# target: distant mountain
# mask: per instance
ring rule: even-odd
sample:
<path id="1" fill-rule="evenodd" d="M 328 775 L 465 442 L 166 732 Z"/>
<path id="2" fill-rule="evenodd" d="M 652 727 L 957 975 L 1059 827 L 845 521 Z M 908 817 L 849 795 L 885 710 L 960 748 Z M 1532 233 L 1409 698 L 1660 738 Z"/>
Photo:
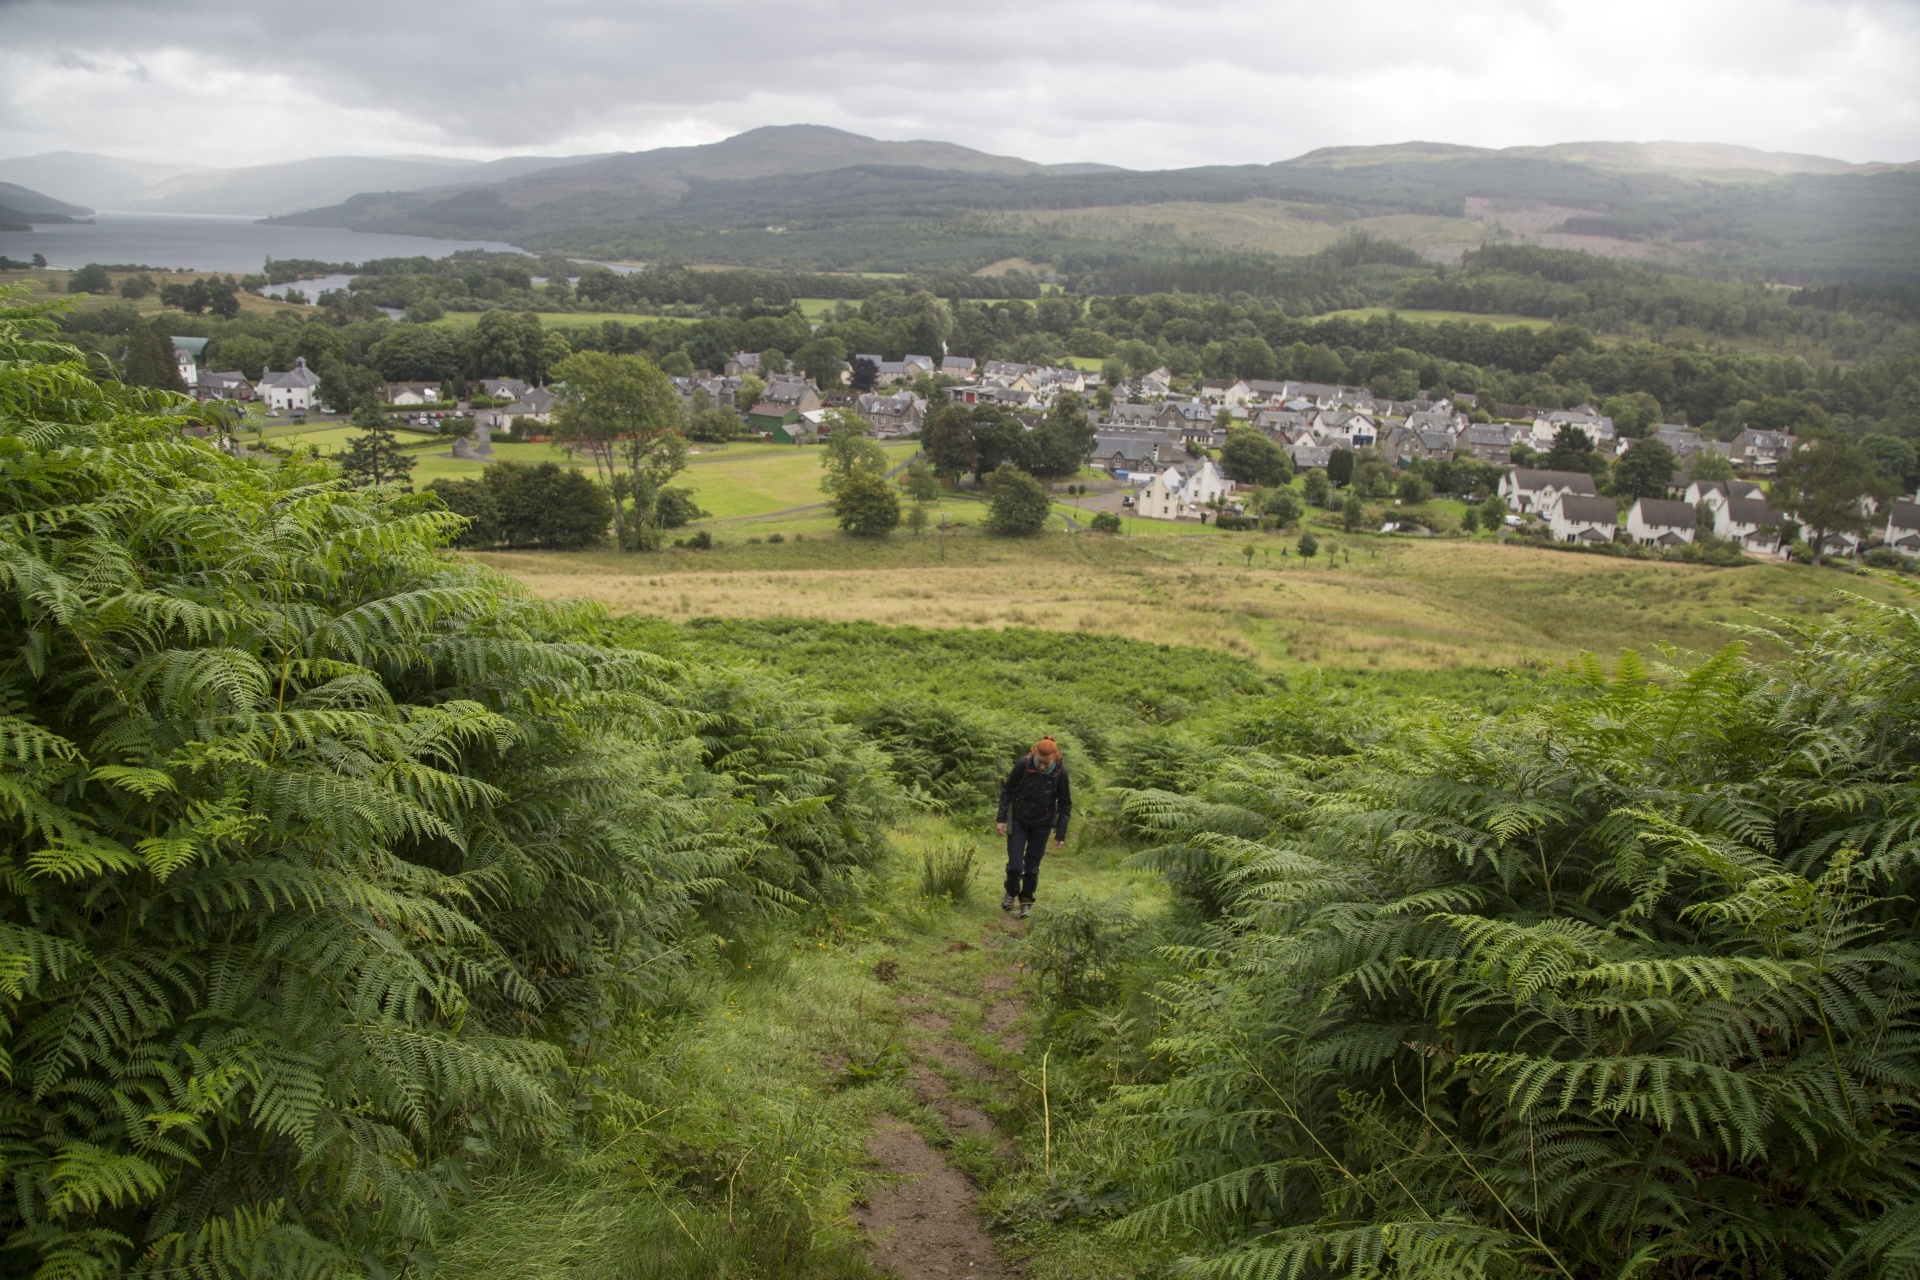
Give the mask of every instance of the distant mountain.
<path id="1" fill-rule="evenodd" d="M 275 164 L 226 168 L 149 164 L 84 153 L 67 152 L 0 161 L 0 179 L 55 191 L 106 210 L 262 216 L 334 203 L 369 189 L 408 191 L 459 183 L 494 183 L 515 179 L 558 165 L 578 164 L 598 156 L 512 157 L 486 163 L 445 157 L 324 157 Z"/>
<path id="2" fill-rule="evenodd" d="M 198 166 L 183 164 L 155 164 L 90 153 L 64 151 L 0 160 L 0 181 L 15 183 L 40 191 L 55 193 L 62 199 L 99 209 L 123 208 L 125 202 L 154 184 L 195 170 Z"/>
<path id="3" fill-rule="evenodd" d="M 1497 149 L 1418 141 L 1394 144 L 1321 148 L 1279 165 L 1304 168 L 1347 168 L 1412 163 L 1441 163 L 1480 158 L 1505 157 L 1555 161 L 1615 172 L 1713 174 L 1753 177 L 1799 174 L 1866 174 L 1913 167 L 1887 164 L 1856 164 L 1832 158 L 1794 153 L 1770 152 L 1729 144 L 1681 142 L 1579 142 Z"/>
<path id="4" fill-rule="evenodd" d="M 319 158 L 243 168 L 197 170 L 147 188 L 125 201 L 124 208 L 133 211 L 188 213 L 273 215 L 335 202 L 369 189 L 408 191 L 458 184 L 503 182 L 551 168 L 576 164 L 582 157 L 513 157 L 487 163 L 441 158 L 348 157 Z"/>
<path id="5" fill-rule="evenodd" d="M 604 258 L 834 270 L 977 270 L 1012 258 L 1051 264 L 1228 253 L 1308 254 L 1356 232 L 1398 241 L 1436 259 L 1450 258 L 1495 237 L 1709 272 L 1796 282 L 1836 279 L 1920 280 L 1920 166 L 1864 165 L 1715 144 L 1594 142 L 1499 150 L 1419 141 L 1382 146 L 1325 148 L 1279 163 L 1142 172 L 1089 164 L 1044 165 L 937 142 L 885 142 L 815 125 L 757 129 L 715 144 L 621 154 L 491 183 L 461 181 L 431 190 L 368 192 L 276 221 L 371 231 L 490 238 Z"/>
<path id="6" fill-rule="evenodd" d="M 92 215 L 92 209 L 54 199 L 27 187 L 0 180 L 0 206 L 28 221 L 68 221 Z"/>
<path id="7" fill-rule="evenodd" d="M 824 126 L 796 125 L 758 128 L 715 143 L 618 154 L 555 164 L 524 176 L 496 182 L 477 172 L 465 173 L 443 190 L 393 188 L 356 195 L 338 205 L 274 219 L 291 224 L 365 228 L 406 225 L 414 228 L 484 228 L 489 236 L 513 230 L 533 222 L 544 226 L 557 220 L 596 223 L 675 208 L 701 183 L 748 183 L 863 167 L 989 177 L 1037 177 L 1049 174 L 1049 166 L 936 141 L 883 141 Z M 1107 166 L 1067 166 L 1076 171 Z"/>

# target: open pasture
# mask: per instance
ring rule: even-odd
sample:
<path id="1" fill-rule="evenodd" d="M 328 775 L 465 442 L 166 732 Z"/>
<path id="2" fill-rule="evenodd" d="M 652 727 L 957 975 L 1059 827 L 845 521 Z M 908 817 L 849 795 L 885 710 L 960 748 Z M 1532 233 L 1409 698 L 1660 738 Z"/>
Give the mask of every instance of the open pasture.
<path id="1" fill-rule="evenodd" d="M 939 627 L 1024 627 L 1097 633 L 1222 649 L 1275 667 L 1299 663 L 1373 669 L 1534 668 L 1559 664 L 1583 650 L 1717 649 L 1731 638 L 1729 626 L 1859 607 L 1841 592 L 1891 600 L 1902 588 L 1883 579 L 1774 563 L 1728 568 L 1631 561 L 1494 544 L 1343 535 L 1322 538 L 1322 554 L 1308 562 L 1291 553 L 1292 540 L 1254 535 L 1136 538 L 1054 533 L 1023 542 L 986 537 L 973 524 L 941 539 L 935 532 L 868 543 L 818 528 L 799 542 L 751 545 L 717 528 L 723 545 L 711 551 L 673 551 L 647 556 L 611 553 L 488 553 L 477 557 L 515 576 L 544 598 L 591 598 L 618 612 L 643 612 L 671 618 L 788 616 Z"/>

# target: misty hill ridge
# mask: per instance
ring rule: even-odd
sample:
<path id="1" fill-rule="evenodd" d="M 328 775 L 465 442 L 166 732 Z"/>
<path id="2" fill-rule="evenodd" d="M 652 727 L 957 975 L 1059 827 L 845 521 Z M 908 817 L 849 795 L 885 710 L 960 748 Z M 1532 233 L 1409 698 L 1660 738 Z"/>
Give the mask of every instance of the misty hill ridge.
<path id="1" fill-rule="evenodd" d="M 1279 162 L 1275 167 L 1352 167 L 1396 163 L 1439 162 L 1472 158 L 1511 157 L 1550 160 L 1627 173 L 1665 171 L 1762 175 L 1817 174 L 1866 174 L 1914 168 L 1914 164 L 1854 163 L 1828 157 L 1786 152 L 1772 152 L 1731 144 L 1669 141 L 1639 142 L 1586 141 L 1499 149 L 1420 141 L 1393 144 L 1320 148 L 1294 159 Z"/>
<path id="2" fill-rule="evenodd" d="M 84 218 L 94 213 L 92 209 L 51 198 L 36 190 L 10 182 L 0 181 L 0 206 L 10 213 L 29 217 L 50 215 L 54 219 Z"/>

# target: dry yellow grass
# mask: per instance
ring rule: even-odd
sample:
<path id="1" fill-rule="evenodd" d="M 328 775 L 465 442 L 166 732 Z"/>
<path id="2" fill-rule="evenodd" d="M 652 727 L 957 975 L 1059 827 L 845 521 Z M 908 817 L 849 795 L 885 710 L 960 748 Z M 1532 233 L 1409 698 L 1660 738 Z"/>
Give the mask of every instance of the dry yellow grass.
<path id="1" fill-rule="evenodd" d="M 1717 648 L 1730 637 L 1720 623 L 1755 623 L 1761 614 L 1801 615 L 1847 607 L 1836 590 L 1892 599 L 1898 589 L 1882 581 L 1793 566 L 1760 565 L 1731 569 L 1639 562 L 1477 543 L 1339 537 L 1338 568 L 1324 555 L 1309 564 L 1280 554 L 1281 540 L 1223 537 L 1121 541 L 1083 533 L 1010 543 L 971 534 L 951 538 L 944 564 L 933 536 L 866 545 L 832 535 L 811 535 L 803 542 L 639 557 L 606 553 L 481 555 L 546 598 L 594 598 L 618 612 L 645 612 L 672 618 L 790 616 L 924 626 L 1076 630 L 1221 649 L 1277 666 L 1296 662 L 1376 668 L 1525 667 L 1560 663 L 1583 649 Z M 1251 567 L 1242 550 L 1256 548 Z"/>

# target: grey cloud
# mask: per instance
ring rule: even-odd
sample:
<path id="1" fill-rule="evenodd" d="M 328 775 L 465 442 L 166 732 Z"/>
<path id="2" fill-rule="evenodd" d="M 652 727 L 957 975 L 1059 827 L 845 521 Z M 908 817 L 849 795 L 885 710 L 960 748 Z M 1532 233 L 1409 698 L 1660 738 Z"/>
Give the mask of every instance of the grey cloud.
<path id="1" fill-rule="evenodd" d="M 1319 145 L 1427 138 L 1492 145 L 1606 137 L 1681 137 L 1872 158 L 1910 159 L 1920 148 L 1920 98 L 1905 71 L 1920 48 L 1915 5 L 1889 0 L 1614 1 L 1605 7 L 1562 0 L 1347 0 L 1335 7 L 1312 0 L 982 0 L 967 6 L 858 5 L 846 0 L 711 0 L 704 4 L 553 0 L 534 6 L 506 0 L 339 0 L 323 9 L 284 0 L 181 0 L 164 7 L 124 0 L 0 3 L 7 40 L 0 43 L 0 86 L 0 146 L 46 138 L 47 145 L 172 157 L 198 118 L 256 161 L 338 151 L 456 149 L 472 154 L 701 140 L 761 124 L 809 120 L 887 136 L 931 136 L 1047 160 L 1094 159 L 1139 166 L 1275 160 Z M 254 77 L 255 120 L 218 118 L 248 108 L 246 93 L 200 99 L 190 71 Z M 28 98 L 53 86 L 68 107 L 91 91 L 99 106 L 55 112 Z M 81 136 L 117 119 L 119 137 Z"/>

